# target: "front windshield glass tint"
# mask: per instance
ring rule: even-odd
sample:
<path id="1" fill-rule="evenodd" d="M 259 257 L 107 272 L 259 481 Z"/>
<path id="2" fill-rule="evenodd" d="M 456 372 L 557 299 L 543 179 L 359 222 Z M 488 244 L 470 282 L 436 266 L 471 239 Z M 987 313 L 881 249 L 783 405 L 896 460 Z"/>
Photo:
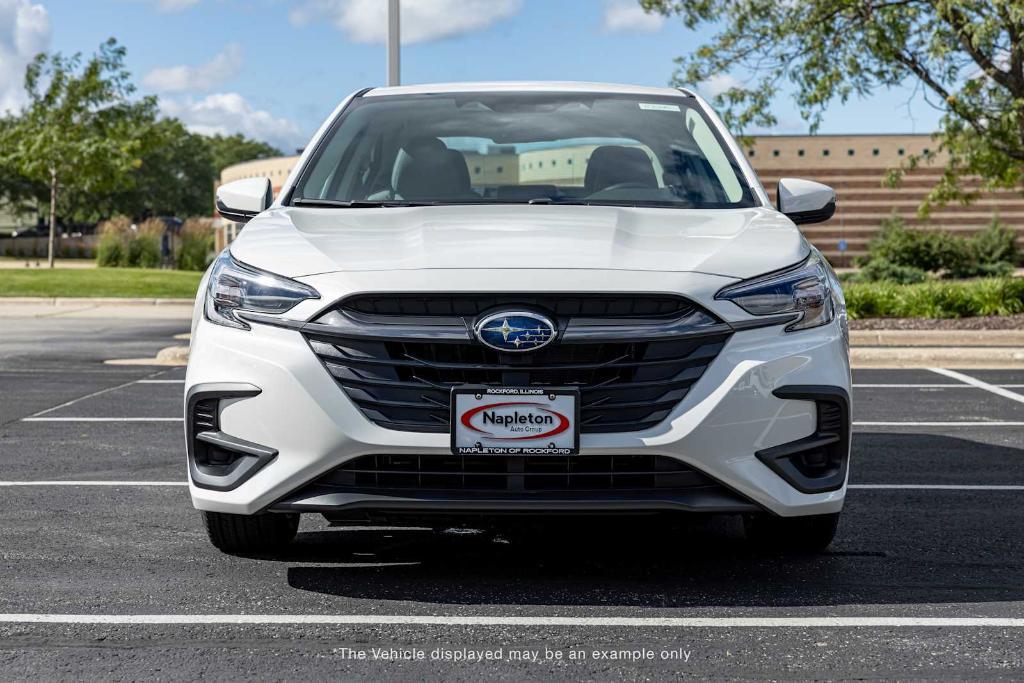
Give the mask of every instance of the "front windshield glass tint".
<path id="1" fill-rule="evenodd" d="M 327 135 L 303 171 L 290 202 L 301 205 L 420 203 L 573 203 L 691 208 L 734 208 L 755 206 L 753 195 L 733 157 L 692 98 L 581 93 L 474 93 L 373 97 L 356 98 Z"/>

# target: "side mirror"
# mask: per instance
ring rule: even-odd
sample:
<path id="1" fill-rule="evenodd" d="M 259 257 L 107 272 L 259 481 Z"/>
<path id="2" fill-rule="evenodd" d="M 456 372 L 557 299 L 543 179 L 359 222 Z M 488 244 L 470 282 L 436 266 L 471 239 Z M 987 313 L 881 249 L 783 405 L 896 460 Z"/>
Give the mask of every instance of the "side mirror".
<path id="1" fill-rule="evenodd" d="M 221 216 L 231 221 L 245 223 L 255 216 L 269 207 L 273 201 L 273 194 L 271 182 L 268 178 L 246 178 L 227 183 L 217 188 L 216 193 L 216 207 Z"/>
<path id="2" fill-rule="evenodd" d="M 836 208 L 836 194 L 833 188 L 823 184 L 807 180 L 792 178 L 782 178 L 778 181 L 777 190 L 777 209 L 797 224 L 819 223 L 827 220 L 834 215 Z"/>

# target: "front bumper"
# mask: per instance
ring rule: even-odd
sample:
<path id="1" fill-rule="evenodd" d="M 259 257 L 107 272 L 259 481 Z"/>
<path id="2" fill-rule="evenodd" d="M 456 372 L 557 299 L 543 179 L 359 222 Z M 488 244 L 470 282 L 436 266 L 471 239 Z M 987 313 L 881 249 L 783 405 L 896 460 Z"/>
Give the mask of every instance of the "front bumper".
<path id="1" fill-rule="evenodd" d="M 845 493 L 848 434 L 838 488 L 819 492 L 800 486 L 765 457 L 787 444 L 813 437 L 818 430 L 818 411 L 813 398 L 786 398 L 785 387 L 825 387 L 849 394 L 850 376 L 846 345 L 837 323 L 787 335 L 780 326 L 737 331 L 670 416 L 655 427 L 637 432 L 581 435 L 581 454 L 653 454 L 675 459 L 715 481 L 720 487 L 677 495 L 612 493 L 547 495 L 459 495 L 407 490 L 390 495 L 328 492 L 311 486 L 317 479 L 354 458 L 375 454 L 449 455 L 448 434 L 405 432 L 382 428 L 370 422 L 337 386 L 298 331 L 256 324 L 246 332 L 218 326 L 200 319 L 195 326 L 185 392 L 193 394 L 218 383 L 256 387 L 260 393 L 225 397 L 220 403 L 217 431 L 254 447 L 262 445 L 270 454 L 236 486 L 224 491 L 202 486 L 190 476 L 191 501 L 198 509 L 248 515 L 270 509 L 320 511 L 347 509 L 403 509 L 472 511 L 584 511 L 701 510 L 723 512 L 765 509 L 783 516 L 832 513 L 841 509 Z"/>

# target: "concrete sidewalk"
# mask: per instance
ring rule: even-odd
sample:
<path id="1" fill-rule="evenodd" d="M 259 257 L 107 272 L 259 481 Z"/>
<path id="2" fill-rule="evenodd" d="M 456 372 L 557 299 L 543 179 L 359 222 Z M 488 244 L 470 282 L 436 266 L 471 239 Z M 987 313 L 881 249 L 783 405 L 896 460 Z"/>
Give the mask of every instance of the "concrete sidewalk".
<path id="1" fill-rule="evenodd" d="M 0 319 L 54 317 L 128 319 L 178 319 L 187 320 L 191 318 L 194 303 L 192 299 L 160 299 L 70 298 L 0 297 Z"/>

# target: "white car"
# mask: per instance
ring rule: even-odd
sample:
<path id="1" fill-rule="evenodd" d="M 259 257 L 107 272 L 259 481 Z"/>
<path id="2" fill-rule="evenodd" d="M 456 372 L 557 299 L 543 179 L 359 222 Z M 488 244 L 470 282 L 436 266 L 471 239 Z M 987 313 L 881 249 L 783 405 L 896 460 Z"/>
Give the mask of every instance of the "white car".
<path id="1" fill-rule="evenodd" d="M 275 199 L 267 178 L 241 180 L 220 186 L 216 198 L 221 216 L 247 225 L 206 273 L 197 298 L 185 392 L 187 456 L 192 502 L 203 513 L 212 543 L 226 552 L 269 553 L 294 539 L 301 513 L 319 513 L 337 524 L 377 522 L 423 526 L 498 521 L 510 515 L 540 516 L 629 513 L 638 525 L 670 513 L 742 514 L 749 538 L 782 549 L 816 552 L 831 543 L 844 500 L 850 448 L 850 376 L 845 302 L 833 271 L 796 225 L 827 220 L 835 211 L 835 193 L 824 185 L 792 178 L 779 181 L 777 209 L 718 117 L 701 98 L 686 90 L 580 83 L 483 83 L 366 89 L 346 98 L 316 134 Z"/>

